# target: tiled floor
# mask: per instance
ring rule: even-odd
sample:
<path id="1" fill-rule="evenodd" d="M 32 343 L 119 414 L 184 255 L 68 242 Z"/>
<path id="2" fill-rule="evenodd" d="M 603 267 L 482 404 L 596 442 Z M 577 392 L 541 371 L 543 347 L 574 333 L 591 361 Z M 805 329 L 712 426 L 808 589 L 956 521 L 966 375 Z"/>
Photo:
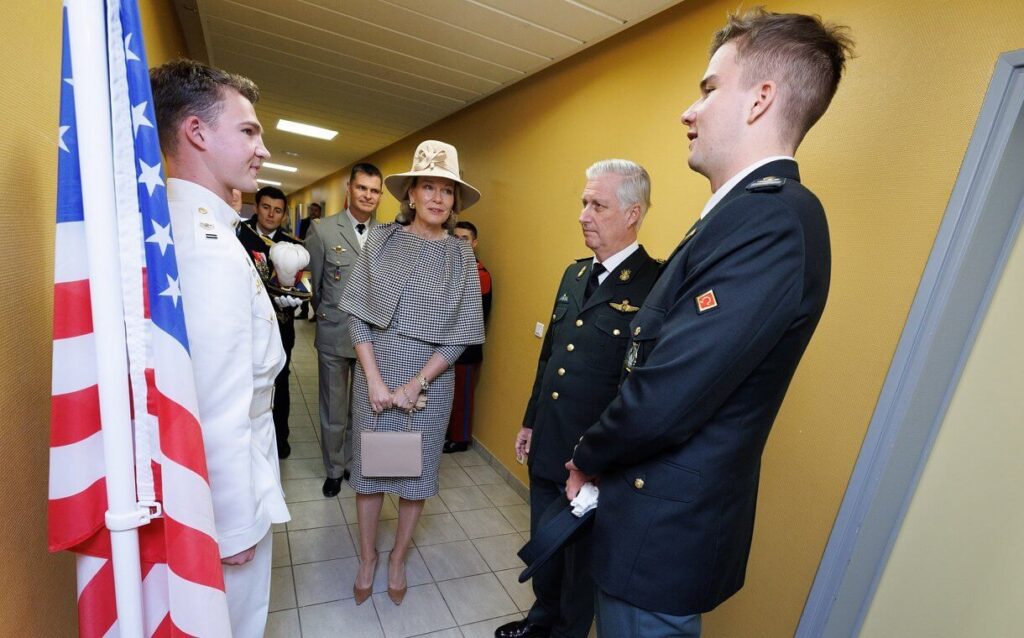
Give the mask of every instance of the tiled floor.
<path id="1" fill-rule="evenodd" d="M 324 476 L 319 445 L 316 351 L 313 347 L 314 324 L 297 319 L 297 342 L 293 352 L 291 386 L 291 457 L 281 463 L 282 479 L 292 518 L 288 524 L 275 526 L 271 601 L 266 636 L 270 638 L 403 638 L 408 637 L 461 638 L 491 637 L 496 626 L 521 618 L 534 599 L 529 583 L 520 585 L 516 578 L 524 566 L 515 554 L 528 538 L 529 507 L 482 456 L 473 451 L 442 456 L 439 495 L 428 500 L 415 534 L 407 565 L 408 593 L 402 605 L 396 607 L 386 595 L 387 552 L 393 545 L 398 501 L 391 495 L 386 499 L 378 535 L 378 548 L 382 551 L 372 599 L 357 608 L 353 599 L 352 587 L 358 564 L 354 493 L 346 482 L 337 498 L 324 498 L 320 492 Z"/>

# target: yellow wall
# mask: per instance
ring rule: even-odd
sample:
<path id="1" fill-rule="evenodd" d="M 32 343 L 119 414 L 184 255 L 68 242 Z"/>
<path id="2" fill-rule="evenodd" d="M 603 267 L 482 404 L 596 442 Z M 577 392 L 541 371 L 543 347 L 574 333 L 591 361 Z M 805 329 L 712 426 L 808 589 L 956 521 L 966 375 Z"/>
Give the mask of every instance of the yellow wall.
<path id="1" fill-rule="evenodd" d="M 0 485 L 3 515 L 0 519 L 0 554 L 3 558 L 3 584 L 0 589 L 0 635 L 39 636 L 75 636 L 75 592 L 73 560 L 67 554 L 49 555 L 46 549 L 46 519 L 54 222 L 60 70 L 61 3 L 7 2 L 0 31 L 6 63 L 0 66 L 0 121 L 4 122 L 0 142 L 0 217 L 10 239 L 4 249 L 5 294 L 0 297 L 0 315 L 5 318 L 0 344 L 5 363 L 0 368 L 0 437 L 4 442 L 4 457 L 0 469 Z M 185 53 L 185 45 L 169 0 L 143 0 L 139 1 L 150 63 L 158 63 Z"/>
<path id="2" fill-rule="evenodd" d="M 771 10 L 819 13 L 852 27 L 859 51 L 829 113 L 810 134 L 798 154 L 805 183 L 819 194 L 829 213 L 834 251 L 832 292 L 824 318 L 795 379 L 766 451 L 755 541 L 745 590 L 706 618 L 707 636 L 791 636 L 802 608 L 964 152 L 998 52 L 1024 47 L 1024 4 L 1010 0 L 968 6 L 931 0 L 886 3 L 828 2 L 770 2 Z M 512 445 L 531 386 L 540 341 L 532 336 L 534 321 L 546 321 L 559 275 L 571 259 L 587 255 L 576 220 L 585 167 L 597 159 L 619 156 L 640 161 L 652 174 L 654 204 L 640 237 L 652 254 L 666 257 L 709 196 L 706 180 L 687 170 L 685 129 L 677 122 L 680 114 L 697 96 L 710 36 L 736 3 L 731 0 L 691 0 L 368 157 L 387 173 L 407 171 L 415 145 L 422 139 L 437 138 L 458 146 L 465 178 L 483 191 L 483 201 L 464 215 L 481 229 L 480 256 L 495 278 L 494 302 L 478 399 L 479 419 L 475 435 L 524 481 L 525 471 L 513 461 Z M 296 200 L 327 199 L 329 213 L 339 209 L 342 175 L 296 193 Z M 391 219 L 398 204 L 387 195 L 381 206 L 381 219 Z"/>
<path id="3" fill-rule="evenodd" d="M 1020 634 L 1018 605 L 1024 596 L 1024 509 L 1020 493 L 1024 472 L 1019 450 L 1024 449 L 1024 430 L 1020 426 L 1024 405 L 1024 341 L 1020 337 L 1020 326 L 1024 324 L 1024 239 L 1020 235 L 1003 274 L 917 488 L 861 633 L 862 637 L 925 636 L 932 638 L 957 638 L 961 636 L 1011 636 Z"/>

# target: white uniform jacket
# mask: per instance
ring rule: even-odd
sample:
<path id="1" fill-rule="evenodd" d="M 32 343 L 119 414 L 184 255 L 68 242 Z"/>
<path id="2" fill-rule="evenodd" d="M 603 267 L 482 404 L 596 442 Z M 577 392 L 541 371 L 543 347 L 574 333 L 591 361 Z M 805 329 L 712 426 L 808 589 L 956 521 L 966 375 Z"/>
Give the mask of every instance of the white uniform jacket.
<path id="1" fill-rule="evenodd" d="M 267 533 L 271 524 L 290 520 L 282 489 L 271 408 L 275 378 L 286 362 L 278 329 L 275 311 L 257 273 L 236 236 L 237 214 L 215 194 L 193 182 L 168 178 L 167 185 L 171 224 L 179 271 L 179 281 L 197 393 L 198 406 L 213 500 L 215 522 L 221 558 L 231 556 L 257 544 Z"/>

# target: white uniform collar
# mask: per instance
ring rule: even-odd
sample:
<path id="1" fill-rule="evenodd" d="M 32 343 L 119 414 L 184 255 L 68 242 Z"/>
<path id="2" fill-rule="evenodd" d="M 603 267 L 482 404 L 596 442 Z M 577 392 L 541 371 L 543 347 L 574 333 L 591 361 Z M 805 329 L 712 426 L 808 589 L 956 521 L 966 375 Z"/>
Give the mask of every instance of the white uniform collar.
<path id="1" fill-rule="evenodd" d="M 230 228 L 235 228 L 243 219 L 222 199 L 208 189 L 194 182 L 175 178 L 167 178 L 167 195 L 169 201 L 178 201 L 196 205 L 211 214 L 215 221 Z"/>
<path id="2" fill-rule="evenodd" d="M 702 219 L 740 182 L 751 173 L 762 166 L 774 161 L 783 160 L 787 160 L 796 161 L 792 156 L 771 156 L 757 161 L 738 172 L 717 190 L 711 197 L 702 211 L 700 217 Z"/>
<path id="3" fill-rule="evenodd" d="M 640 247 L 637 240 L 626 247 L 600 263 L 605 267 L 606 271 L 603 275 L 599 276 L 599 281 L 603 281 L 603 277 L 612 272 Z M 599 263 L 595 255 L 593 263 Z"/>

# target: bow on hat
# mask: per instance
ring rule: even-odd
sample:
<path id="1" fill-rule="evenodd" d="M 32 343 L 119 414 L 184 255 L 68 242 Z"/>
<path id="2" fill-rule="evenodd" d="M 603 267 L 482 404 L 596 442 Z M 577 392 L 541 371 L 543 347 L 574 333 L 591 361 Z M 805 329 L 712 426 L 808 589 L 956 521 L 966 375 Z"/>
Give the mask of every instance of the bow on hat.
<path id="1" fill-rule="evenodd" d="M 448 159 L 446 149 L 442 148 L 437 148 L 429 149 L 419 148 L 414 158 L 412 169 L 414 171 L 425 171 L 434 168 L 439 168 L 454 173 L 456 172 L 448 165 Z"/>

